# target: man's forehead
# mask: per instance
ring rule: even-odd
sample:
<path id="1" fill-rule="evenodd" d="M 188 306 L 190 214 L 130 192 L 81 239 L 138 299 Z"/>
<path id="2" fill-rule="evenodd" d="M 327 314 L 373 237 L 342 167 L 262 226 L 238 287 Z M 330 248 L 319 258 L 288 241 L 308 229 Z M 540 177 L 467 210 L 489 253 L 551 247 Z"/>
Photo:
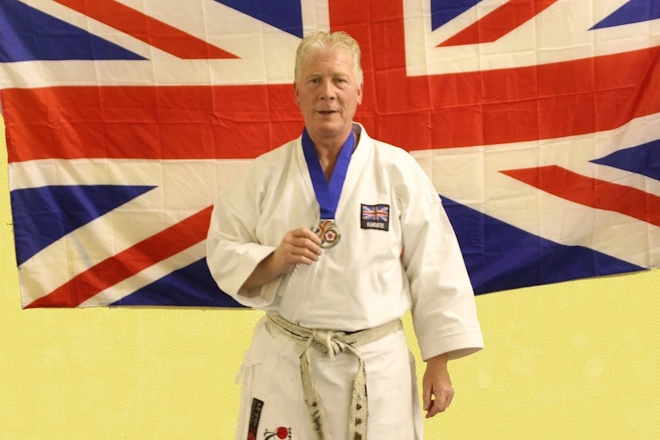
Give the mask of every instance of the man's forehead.
<path id="1" fill-rule="evenodd" d="M 353 58 L 348 49 L 340 48 L 331 48 L 329 49 L 316 50 L 308 53 L 303 60 L 302 66 L 322 62 L 330 62 L 336 64 L 346 64 L 353 65 Z"/>
<path id="2" fill-rule="evenodd" d="M 335 49 L 328 49 L 312 52 L 307 55 L 303 61 L 301 66 L 303 70 L 307 70 L 306 74 L 310 74 L 314 71 L 320 72 L 322 69 L 325 73 L 328 69 L 340 73 L 349 73 L 353 71 L 353 59 L 348 49 L 339 48 Z"/>

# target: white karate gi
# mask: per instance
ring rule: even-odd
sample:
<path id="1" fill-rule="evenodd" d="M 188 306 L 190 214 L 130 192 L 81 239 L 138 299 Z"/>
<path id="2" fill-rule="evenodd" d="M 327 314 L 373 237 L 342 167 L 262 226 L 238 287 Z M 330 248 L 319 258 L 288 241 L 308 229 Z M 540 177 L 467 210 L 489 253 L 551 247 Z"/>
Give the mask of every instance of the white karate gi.
<path id="1" fill-rule="evenodd" d="M 254 160 L 249 170 L 218 196 L 212 217 L 207 242 L 207 260 L 212 274 L 220 288 L 244 305 L 278 314 L 297 325 L 313 329 L 356 331 L 377 326 L 398 319 L 410 308 L 423 360 L 449 351 L 452 359 L 472 353 L 484 346 L 477 317 L 473 292 L 455 235 L 432 183 L 411 155 L 399 148 L 371 139 L 361 125 L 353 124 L 360 141 L 353 152 L 334 220 L 342 236 L 336 247 L 324 249 L 318 261 L 308 266 L 300 264 L 290 273 L 259 288 L 258 296 L 248 298 L 237 293 L 260 261 L 273 252 L 287 232 L 298 227 L 314 227 L 319 221 L 319 208 L 299 138 Z M 243 386 L 240 417 L 236 439 L 246 440 L 252 401 L 255 397 L 263 402 L 257 439 L 268 438 L 265 432 L 276 432 L 278 427 L 289 429 L 291 439 L 311 439 L 309 416 L 301 392 L 299 357 L 303 349 L 287 337 L 269 330 L 262 320 L 255 330 L 251 347 L 242 366 Z M 422 439 L 421 414 L 414 370 L 414 361 L 407 348 L 404 332 L 400 331 L 358 349 L 366 363 L 369 408 L 368 439 Z M 318 391 L 327 414 L 333 440 L 345 440 L 352 378 L 358 366 L 355 357 L 345 352 L 331 360 L 315 350 L 310 350 L 309 355 Z M 362 205 L 389 205 L 388 231 L 383 229 L 383 221 L 371 228 L 362 221 Z"/>

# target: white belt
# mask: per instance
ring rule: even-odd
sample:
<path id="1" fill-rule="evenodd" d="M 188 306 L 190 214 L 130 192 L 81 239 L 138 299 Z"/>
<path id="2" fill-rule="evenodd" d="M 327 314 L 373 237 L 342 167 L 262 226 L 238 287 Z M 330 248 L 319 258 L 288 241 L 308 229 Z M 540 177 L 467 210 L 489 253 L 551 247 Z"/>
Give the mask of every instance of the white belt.
<path id="1" fill-rule="evenodd" d="M 308 348 L 313 347 L 332 358 L 345 350 L 353 354 L 358 360 L 358 369 L 354 377 L 349 413 L 349 424 L 348 439 L 353 440 L 366 440 L 367 394 L 366 372 L 364 362 L 356 347 L 375 341 L 403 328 L 401 320 L 396 320 L 373 328 L 351 333 L 339 331 L 309 329 L 292 323 L 278 315 L 266 314 L 267 322 L 283 334 L 303 345 L 304 349 L 300 357 L 301 365 L 301 375 L 304 397 L 311 418 L 316 440 L 331 440 L 326 417 L 311 373 L 311 369 L 307 356 Z"/>

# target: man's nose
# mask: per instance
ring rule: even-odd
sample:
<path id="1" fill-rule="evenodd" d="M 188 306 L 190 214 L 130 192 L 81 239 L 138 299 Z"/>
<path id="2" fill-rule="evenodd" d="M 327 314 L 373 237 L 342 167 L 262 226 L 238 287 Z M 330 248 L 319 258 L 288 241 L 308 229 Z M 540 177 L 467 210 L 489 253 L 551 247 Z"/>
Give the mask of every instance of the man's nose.
<path id="1" fill-rule="evenodd" d="M 336 92 L 335 87 L 332 81 L 328 80 L 329 81 L 324 81 L 322 86 L 321 93 L 321 99 L 328 100 L 334 100 L 336 97 Z"/>

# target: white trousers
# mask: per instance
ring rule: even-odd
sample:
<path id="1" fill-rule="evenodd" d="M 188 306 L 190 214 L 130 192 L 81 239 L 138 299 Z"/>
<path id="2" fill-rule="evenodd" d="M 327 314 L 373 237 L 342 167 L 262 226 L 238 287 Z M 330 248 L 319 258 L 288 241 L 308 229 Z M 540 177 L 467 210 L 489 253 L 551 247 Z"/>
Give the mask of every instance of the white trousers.
<path id="1" fill-rule="evenodd" d="M 235 440 L 268 440 L 308 440 L 313 438 L 309 413 L 303 397 L 299 360 L 303 347 L 276 330 L 270 331 L 262 317 L 255 328 L 250 349 L 246 352 L 239 376 L 242 380 L 240 411 Z M 421 440 L 423 436 L 423 424 L 415 371 L 415 361 L 408 348 L 404 331 L 400 330 L 374 342 L 358 347 L 359 351 L 365 363 L 368 395 L 367 440 L 395 439 L 400 440 Z M 348 423 L 349 405 L 352 388 L 352 381 L 358 366 L 357 360 L 352 354 L 344 352 L 331 359 L 315 349 L 310 349 L 308 355 L 315 384 L 327 417 L 332 440 L 348 440 Z"/>

